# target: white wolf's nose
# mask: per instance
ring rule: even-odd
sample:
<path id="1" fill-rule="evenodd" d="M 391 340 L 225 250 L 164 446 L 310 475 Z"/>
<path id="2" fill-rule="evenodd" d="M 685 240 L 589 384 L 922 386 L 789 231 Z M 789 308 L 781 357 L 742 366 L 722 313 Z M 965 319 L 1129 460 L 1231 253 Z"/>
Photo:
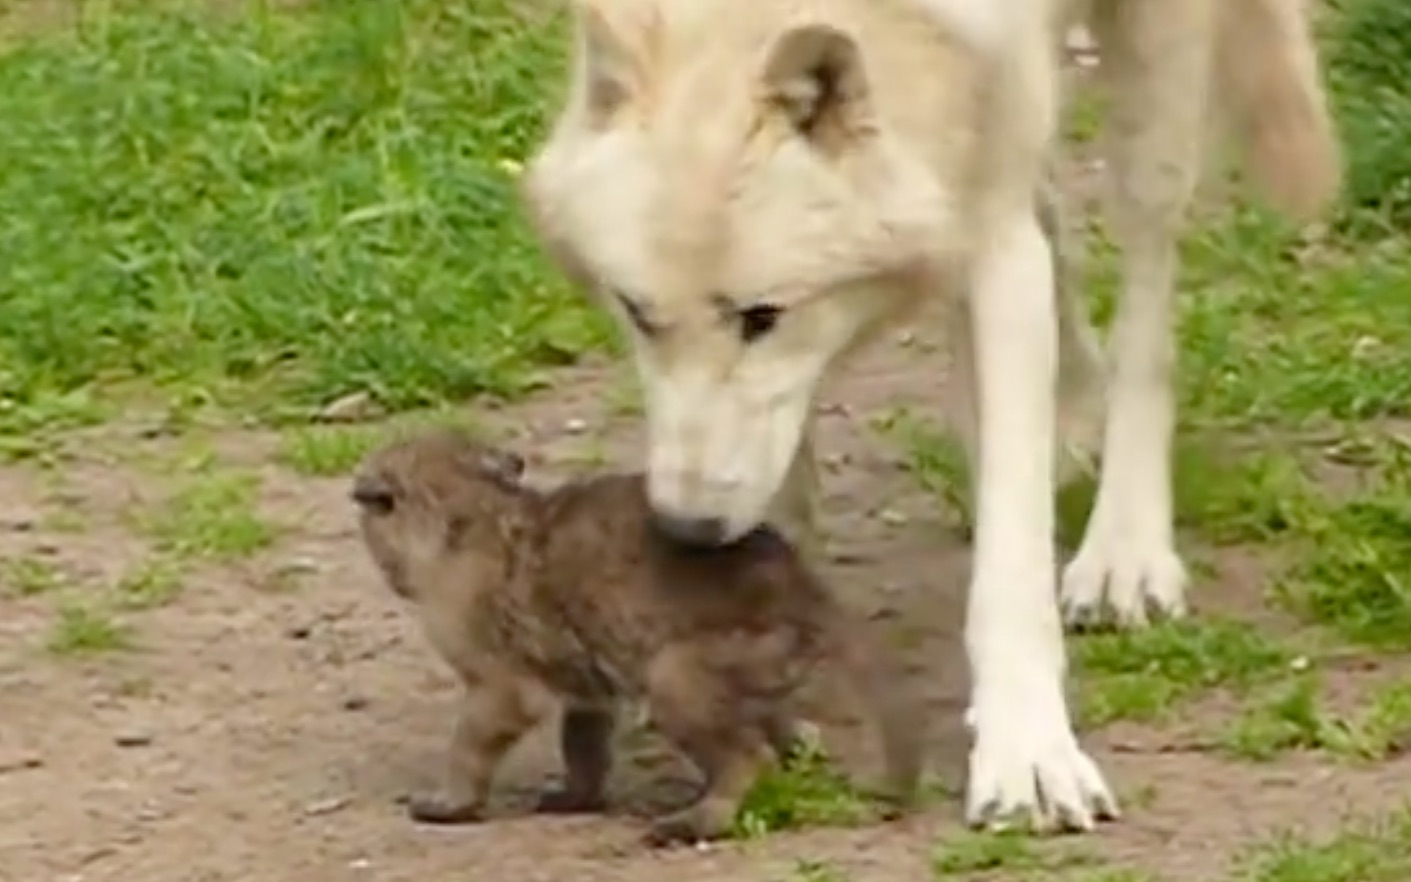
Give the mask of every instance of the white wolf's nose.
<path id="1" fill-rule="evenodd" d="M 651 524 L 657 532 L 674 542 L 690 547 L 713 547 L 723 544 L 727 531 L 724 519 L 716 517 L 697 517 L 677 515 L 654 508 L 651 515 Z"/>

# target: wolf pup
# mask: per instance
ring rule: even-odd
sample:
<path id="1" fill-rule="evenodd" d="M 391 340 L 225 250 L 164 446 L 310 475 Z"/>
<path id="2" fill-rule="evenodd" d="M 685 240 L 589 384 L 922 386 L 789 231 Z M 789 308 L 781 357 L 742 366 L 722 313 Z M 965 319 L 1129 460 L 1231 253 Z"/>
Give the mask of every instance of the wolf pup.
<path id="1" fill-rule="evenodd" d="M 922 706 L 903 697 L 902 680 L 863 637 L 864 624 L 852 620 L 778 533 L 764 526 L 733 544 L 710 550 L 689 549 L 653 528 L 642 476 L 617 474 L 581 480 L 544 493 L 522 483 L 523 459 L 449 431 L 436 431 L 392 444 L 372 453 L 360 467 L 352 490 L 366 547 L 392 590 L 415 606 L 431 644 L 459 675 L 465 689 L 441 792 L 412 798 L 408 813 L 424 823 L 466 823 L 482 818 L 493 769 L 521 735 L 550 713 L 560 712 L 560 745 L 566 770 L 564 785 L 540 795 L 541 812 L 588 812 L 602 809 L 616 709 L 624 699 L 644 700 L 655 726 L 701 768 L 705 789 L 692 805 L 654 819 L 647 841 L 655 845 L 723 836 L 771 750 L 782 758 L 795 745 L 798 692 L 812 673 L 830 667 L 864 698 L 881 731 L 887 771 L 883 795 L 896 815 L 912 804 L 923 758 Z"/>

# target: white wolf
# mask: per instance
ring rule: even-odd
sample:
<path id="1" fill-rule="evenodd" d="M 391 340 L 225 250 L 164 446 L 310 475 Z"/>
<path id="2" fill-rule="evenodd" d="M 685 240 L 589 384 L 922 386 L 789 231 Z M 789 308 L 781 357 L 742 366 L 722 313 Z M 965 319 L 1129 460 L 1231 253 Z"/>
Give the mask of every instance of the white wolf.
<path id="1" fill-rule="evenodd" d="M 1118 811 L 1102 775 L 1075 739 L 1063 689 L 1065 661 L 1059 599 L 1074 617 L 1109 608 L 1126 624 L 1140 624 L 1148 606 L 1177 615 L 1184 607 L 1185 573 L 1174 547 L 1170 477 L 1175 249 L 1217 96 L 1266 195 L 1290 213 L 1312 213 L 1336 193 L 1340 165 L 1302 0 L 575 0 L 576 42 L 569 92 L 554 129 L 525 172 L 526 197 L 539 235 L 564 269 L 591 289 L 627 328 L 645 393 L 650 500 L 662 527 L 688 542 L 711 545 L 738 537 L 778 508 L 808 523 L 812 480 L 811 405 L 824 374 L 877 330 L 917 305 L 943 297 L 955 305 L 958 368 L 965 385 L 977 518 L 966 637 L 972 680 L 967 816 L 973 823 L 998 822 L 1017 811 L 1039 825 L 1084 829 Z M 1036 212 L 1059 115 L 1060 37 L 1081 19 L 1098 40 L 1110 103 L 1109 165 L 1115 228 L 1124 252 L 1124 292 L 1113 330 L 1111 377 L 1106 379 L 1082 306 L 1055 283 L 1053 249 Z M 1105 408 L 1099 490 L 1087 534 L 1056 593 L 1053 502 L 1057 432 L 1089 392 Z"/>

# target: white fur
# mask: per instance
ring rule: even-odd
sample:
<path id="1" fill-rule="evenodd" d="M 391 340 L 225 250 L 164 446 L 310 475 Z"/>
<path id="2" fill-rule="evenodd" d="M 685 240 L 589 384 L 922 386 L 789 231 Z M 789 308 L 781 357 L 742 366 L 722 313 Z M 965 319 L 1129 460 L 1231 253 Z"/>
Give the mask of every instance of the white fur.
<path id="1" fill-rule="evenodd" d="M 1289 205 L 1313 206 L 1335 182 L 1331 137 L 1299 0 L 755 0 L 722 17 L 718 0 L 575 0 L 579 38 L 571 89 L 553 132 L 525 172 L 527 200 L 541 238 L 563 267 L 620 319 L 646 392 L 649 487 L 654 509 L 677 517 L 720 519 L 735 537 L 761 520 L 782 500 L 806 519 L 813 470 L 809 412 L 824 375 L 889 321 L 938 298 L 953 306 L 964 436 L 976 477 L 976 549 L 965 635 L 973 679 L 968 817 L 996 824 L 1014 810 L 1040 823 L 1086 829 L 1118 809 L 1100 773 L 1076 742 L 1064 694 L 1065 660 L 1052 545 L 1055 451 L 1101 435 L 1105 462 L 1089 531 L 1063 578 L 1062 603 L 1072 618 L 1092 618 L 1110 608 L 1123 623 L 1140 624 L 1148 607 L 1174 614 L 1185 609 L 1185 575 L 1173 543 L 1171 477 L 1174 250 L 1195 179 L 1212 70 L 1222 78 L 1263 182 Z M 1034 216 L 1057 128 L 1058 44 L 1069 23 L 1086 18 L 1101 48 L 1112 107 L 1113 224 L 1123 249 L 1123 292 L 1114 333 L 1109 390 L 1079 293 L 1055 283 L 1053 254 Z M 781 309 L 776 329 L 748 341 L 741 335 L 743 309 L 759 303 Z"/>
<path id="2" fill-rule="evenodd" d="M 1111 154 L 1114 232 L 1123 247 L 1124 288 L 1113 330 L 1113 368 L 1103 449 L 1104 459 L 1094 509 L 1078 552 L 1064 572 L 1061 601 L 1071 622 L 1100 619 L 1107 610 L 1125 626 L 1145 625 L 1150 611 L 1169 617 L 1185 614 L 1186 571 L 1175 549 L 1171 462 L 1174 425 L 1174 293 L 1177 239 L 1197 178 L 1213 46 L 1209 41 L 1164 42 L 1173 28 L 1205 33 L 1213 27 L 1215 9 L 1196 2 L 1173 10 L 1133 4 L 1119 17 L 1113 12 L 1092 19 L 1097 40 L 1113 48 L 1103 60 L 1113 84 L 1115 125 L 1125 129 Z M 1149 112 L 1152 103 L 1162 108 L 1160 117 Z"/>
<path id="3" fill-rule="evenodd" d="M 1041 15 L 1049 4 L 1044 0 L 997 0 L 990 2 L 971 0 L 918 0 L 919 5 L 949 28 L 963 41 L 987 55 L 1002 51 L 1008 36 L 1027 19 L 1031 19 L 1037 14 Z"/>
<path id="4" fill-rule="evenodd" d="M 1053 393 L 1057 378 L 1057 322 L 1051 299 L 1053 280 L 1050 248 L 1031 211 L 1022 211 L 998 224 L 995 237 L 976 262 L 972 285 L 973 336 L 978 384 L 979 468 L 974 570 L 965 638 L 974 676 L 971 711 L 977 739 L 971 757 L 966 816 L 974 823 L 1022 811 L 1041 827 L 1091 828 L 1095 817 L 1116 815 L 1117 805 L 1096 767 L 1076 743 L 1063 694 L 1064 653 L 1062 630 L 1054 597 L 1053 484 L 1055 419 Z"/>

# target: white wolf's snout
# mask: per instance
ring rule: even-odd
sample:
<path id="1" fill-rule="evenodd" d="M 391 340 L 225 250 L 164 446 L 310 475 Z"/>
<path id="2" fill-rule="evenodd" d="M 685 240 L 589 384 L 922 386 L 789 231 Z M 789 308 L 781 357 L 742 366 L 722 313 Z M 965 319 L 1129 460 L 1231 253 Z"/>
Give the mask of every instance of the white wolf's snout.
<path id="1" fill-rule="evenodd" d="M 659 527 L 672 536 L 692 544 L 712 545 L 735 541 L 765 521 L 774 498 L 778 495 L 800 444 L 814 386 L 812 379 L 781 393 L 733 383 L 705 386 L 648 374 L 643 376 L 647 393 L 648 450 L 647 479 L 649 501 Z"/>

